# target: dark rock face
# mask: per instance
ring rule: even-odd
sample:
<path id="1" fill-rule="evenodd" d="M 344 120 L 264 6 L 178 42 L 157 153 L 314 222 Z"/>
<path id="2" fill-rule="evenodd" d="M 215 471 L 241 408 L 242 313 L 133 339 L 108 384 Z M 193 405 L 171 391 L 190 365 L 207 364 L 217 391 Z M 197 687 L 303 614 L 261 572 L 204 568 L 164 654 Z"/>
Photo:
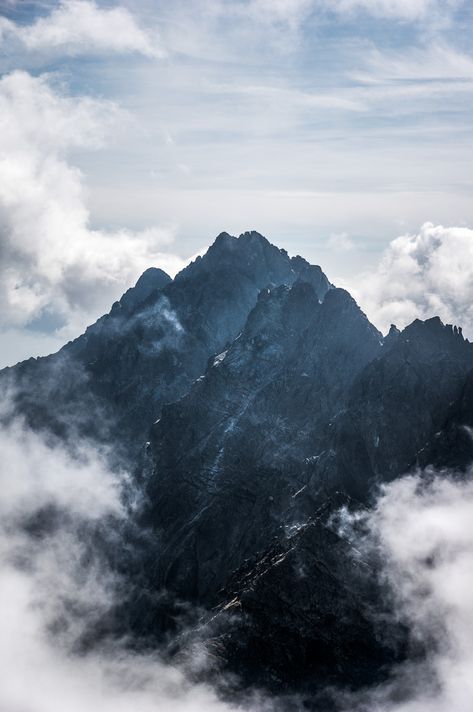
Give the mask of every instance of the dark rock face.
<path id="1" fill-rule="evenodd" d="M 326 516 L 342 503 L 340 497 L 327 500 L 325 505 L 304 524 L 290 528 L 259 557 L 248 561 L 230 578 L 225 591 L 228 602 L 220 607 L 217 617 L 234 613 L 233 622 L 216 642 L 223 650 L 231 667 L 238 670 L 240 675 L 279 692 L 284 691 L 289 680 L 293 690 L 310 699 L 330 684 L 356 688 L 382 680 L 388 665 L 402 658 L 405 642 L 401 632 L 385 621 L 377 626 L 373 613 L 375 609 L 381 622 L 382 593 L 376 586 L 376 577 L 372 562 L 353 552 L 350 543 L 334 530 Z M 313 709 L 328 709 L 323 705 Z"/>
<path id="2" fill-rule="evenodd" d="M 421 452 L 438 438 L 437 432 L 443 429 L 452 404 L 460 398 L 472 362 L 473 346 L 449 326 L 444 326 L 437 317 L 423 322 L 416 320 L 390 343 L 385 344 L 379 356 L 370 363 L 353 384 L 346 408 L 332 424 L 331 454 L 318 462 L 313 475 L 328 478 L 332 483 L 342 487 L 353 496 L 363 500 L 369 497 L 373 485 L 399 476 L 418 464 L 427 465 L 427 460 Z"/>
<path id="3" fill-rule="evenodd" d="M 208 370 L 184 399 L 164 409 L 161 419 L 152 429 L 150 456 L 155 465 L 147 484 L 151 505 L 150 520 L 160 537 L 160 584 L 175 587 L 183 594 L 212 599 L 230 574 L 251 553 L 265 548 L 280 526 L 302 521 L 337 488 L 365 502 L 376 484 L 399 476 L 415 465 L 420 454 L 445 421 L 449 405 L 460 397 L 465 379 L 473 361 L 473 347 L 437 319 L 412 324 L 390 344 L 386 344 L 346 292 L 333 288 L 321 304 L 309 284 L 297 282 L 292 288 L 282 287 L 262 293 L 243 330 L 231 347 L 214 359 Z M 290 500 L 302 488 L 296 506 Z"/>
<path id="4" fill-rule="evenodd" d="M 153 426 L 149 451 L 151 463 L 147 483 L 150 506 L 147 516 L 160 547 L 153 585 L 166 587 L 189 599 L 234 609 L 242 615 L 235 632 L 224 641 L 225 654 L 235 667 L 243 666 L 245 676 L 259 671 L 258 683 L 290 681 L 299 690 L 302 679 L 349 684 L 361 684 L 382 674 L 383 663 L 396 660 L 399 651 L 381 639 L 365 606 L 372 595 L 375 609 L 383 603 L 370 572 L 364 571 L 373 588 L 354 569 L 351 547 L 313 516 L 323 506 L 334 512 L 337 490 L 368 504 L 378 483 L 392 480 L 420 462 L 423 449 L 437 438 L 452 403 L 461 397 L 473 360 L 473 348 L 459 333 L 436 319 L 415 322 L 401 333 L 393 329 L 385 341 L 344 290 L 330 289 L 321 304 L 307 283 L 297 282 L 292 286 L 263 291 L 238 340 L 211 361 L 207 372 L 181 401 L 164 408 L 160 421 Z"/>
<path id="5" fill-rule="evenodd" d="M 110 313 L 100 319 L 81 336 L 50 357 L 29 360 L 3 372 L 0 380 L 14 382 L 12 393 L 17 410 L 24 414 L 34 427 L 48 426 L 63 436 L 72 424 L 75 432 L 121 444 L 124 452 L 130 451 L 134 455 L 146 436 L 150 425 L 159 415 L 162 404 L 173 401 L 185 394 L 193 381 L 205 371 L 209 356 L 235 338 L 243 326 L 260 290 L 267 285 L 292 284 L 302 272 L 311 282 L 320 299 L 331 286 L 320 268 L 312 266 L 301 258 L 289 258 L 286 252 L 274 247 L 260 234 L 252 232 L 236 238 L 222 232 L 203 258 L 199 257 L 172 280 L 161 270 L 148 270 L 112 309 Z"/>
<path id="6" fill-rule="evenodd" d="M 350 296 L 342 290 L 331 290 L 321 305 L 311 285 L 298 281 L 292 288 L 284 287 L 263 291 L 241 334 L 228 350 L 216 356 L 204 377 L 195 383 L 188 396 L 177 403 L 164 408 L 161 420 L 152 428 L 150 457 L 157 464 L 148 484 L 149 499 L 152 503 L 151 521 L 160 534 L 162 584 L 178 588 L 182 594 L 213 598 L 234 568 L 238 567 L 244 558 L 267 544 L 283 522 L 298 515 L 289 505 L 292 495 L 303 486 L 307 462 L 323 443 L 326 423 L 339 411 L 357 374 L 381 349 L 381 335 L 369 323 Z"/>
<path id="7" fill-rule="evenodd" d="M 121 561 L 120 571 L 133 570 L 135 596 L 129 611 L 121 610 L 135 635 L 163 635 L 172 628 L 176 599 L 212 611 L 211 618 L 229 622 L 224 632 L 210 638 L 226 666 L 242 675 L 244 682 L 313 696 L 327 683 L 354 686 L 380 680 L 387 666 L 402 657 L 406 631 L 381 632 L 376 622 L 385 603 L 374 570 L 335 529 L 332 516 L 342 504 L 369 506 L 377 486 L 417 466 L 455 467 L 467 471 L 473 456 L 473 347 L 457 328 L 443 325 L 438 318 L 414 322 L 401 332 L 393 326 L 384 339 L 345 290 L 333 288 L 321 270 L 299 257 L 291 258 L 255 231 L 236 238 L 222 232 L 208 251 L 172 280 L 160 270 L 148 270 L 131 290 L 79 338 L 51 357 L 25 362 L 0 374 L 0 384 L 11 385 L 14 403 L 34 427 L 48 428 L 59 435 L 87 434 L 111 443 L 135 465 L 146 440 L 144 461 L 136 469 L 136 485 L 142 489 L 144 504 L 134 523 L 139 552 L 134 561 Z"/>
<path id="8" fill-rule="evenodd" d="M 161 290 L 173 280 L 163 270 L 156 268 L 148 268 L 140 277 L 134 287 L 127 290 L 123 295 L 120 300 L 112 306 L 111 314 L 114 315 L 121 313 L 131 314 L 154 292 Z"/>

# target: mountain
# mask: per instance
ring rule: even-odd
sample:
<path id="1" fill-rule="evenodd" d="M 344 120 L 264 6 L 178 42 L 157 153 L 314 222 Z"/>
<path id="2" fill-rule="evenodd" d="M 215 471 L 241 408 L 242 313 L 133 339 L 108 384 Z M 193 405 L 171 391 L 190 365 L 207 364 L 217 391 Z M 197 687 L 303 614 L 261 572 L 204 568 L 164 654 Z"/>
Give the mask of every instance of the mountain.
<path id="1" fill-rule="evenodd" d="M 278 531 L 282 523 L 289 525 L 300 516 L 299 507 L 290 506 L 295 493 L 306 485 L 307 465 L 324 444 L 326 426 L 342 408 L 354 378 L 382 349 L 382 336 L 368 321 L 347 292 L 330 289 L 321 305 L 312 285 L 297 281 L 291 288 L 284 286 L 262 292 L 241 334 L 228 349 L 215 357 L 204 377 L 198 380 L 182 400 L 164 407 L 161 418 L 151 429 L 149 455 L 155 466 L 148 480 L 147 491 L 151 505 L 150 520 L 159 533 L 163 579 L 159 583 L 200 599 L 214 596 L 231 572 L 251 553 L 264 547 Z"/>
<path id="2" fill-rule="evenodd" d="M 181 400 L 164 407 L 159 421 L 152 426 L 148 453 L 146 525 L 151 528 L 157 549 L 151 587 L 171 589 L 184 599 L 240 613 L 235 629 L 220 641 L 222 656 L 261 684 L 284 686 L 289 681 L 299 691 L 303 680 L 332 683 L 337 669 L 338 682 L 358 684 L 380 674 L 383 662 L 396 660 L 400 650 L 392 648 L 393 635 L 383 643 L 366 601 L 377 599 L 374 609 L 383 607 L 382 594 L 371 575 L 364 581 L 354 564 L 350 542 L 342 541 L 329 522 L 344 500 L 367 506 L 380 483 L 389 481 L 417 466 L 428 443 L 437 442 L 453 404 L 461 399 L 473 365 L 473 346 L 465 340 L 458 329 L 443 325 L 438 318 L 415 322 L 400 333 L 393 328 L 386 339 L 373 327 L 347 292 L 335 288 L 327 292 L 321 304 L 311 285 L 299 280 L 292 285 L 263 290 L 238 339 L 210 362 L 207 371 Z"/>
<path id="3" fill-rule="evenodd" d="M 277 249 L 257 232 L 248 232 L 236 238 L 224 233 L 219 235 L 204 257 L 199 257 L 172 280 L 161 270 L 148 270 L 111 310 L 109 314 L 101 318 L 81 336 L 51 356 L 26 361 L 2 372 L 0 381 L 9 382 L 15 409 L 24 415 L 33 428 L 48 427 L 64 437 L 68 432 L 96 438 L 119 447 L 124 456 L 135 455 L 147 434 L 150 424 L 159 417 L 162 405 L 180 398 L 186 393 L 194 380 L 204 373 L 209 357 L 224 348 L 239 334 L 261 288 L 291 283 L 301 277 L 311 284 L 321 300 L 331 285 L 319 267 L 310 265 L 300 257 L 290 258 L 286 251 Z"/>
<path id="4" fill-rule="evenodd" d="M 141 506 L 133 515 L 126 541 L 112 557 L 134 591 L 117 615 L 119 632 L 156 644 L 174 634 L 180 609 L 198 611 L 201 619 L 194 631 L 211 647 L 224 669 L 238 673 L 243 684 L 308 695 L 313 701 L 326 685 L 358 686 L 379 681 L 405 653 L 409 634 L 399 626 L 387 626 L 385 593 L 373 562 L 364 559 L 335 524 L 340 508 L 370 507 L 379 487 L 416 467 L 455 467 L 466 472 L 473 456 L 473 347 L 458 329 L 435 318 L 415 321 L 401 332 L 394 325 L 384 338 L 345 290 L 332 286 L 320 268 L 275 247 L 255 231 L 236 238 L 222 232 L 204 256 L 198 258 L 172 280 L 159 269 L 150 269 L 103 317 L 54 356 L 30 360 L 0 373 L 0 386 L 10 391 L 14 408 L 35 428 L 47 429 L 66 439 L 84 435 L 107 443 L 116 458 L 125 458 L 132 468 Z"/>

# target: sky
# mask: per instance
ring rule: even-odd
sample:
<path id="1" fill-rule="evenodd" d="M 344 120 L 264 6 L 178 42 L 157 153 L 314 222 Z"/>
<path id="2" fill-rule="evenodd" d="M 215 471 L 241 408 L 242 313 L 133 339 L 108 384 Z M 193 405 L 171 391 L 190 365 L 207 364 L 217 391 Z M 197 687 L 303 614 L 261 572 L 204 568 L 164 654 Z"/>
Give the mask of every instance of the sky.
<path id="1" fill-rule="evenodd" d="M 139 0 L 105 1 L 0 0 L 0 366 L 54 351 L 105 312 L 148 266 L 159 266 L 173 275 L 224 230 L 236 235 L 255 228 L 275 244 L 322 266 L 332 283 L 349 288 L 370 318 L 384 332 L 392 321 L 402 327 L 414 318 L 439 314 L 444 321 L 462 324 L 467 335 L 473 336 L 473 240 L 472 161 L 473 57 L 470 38 L 473 27 L 473 4 L 468 0 Z"/>

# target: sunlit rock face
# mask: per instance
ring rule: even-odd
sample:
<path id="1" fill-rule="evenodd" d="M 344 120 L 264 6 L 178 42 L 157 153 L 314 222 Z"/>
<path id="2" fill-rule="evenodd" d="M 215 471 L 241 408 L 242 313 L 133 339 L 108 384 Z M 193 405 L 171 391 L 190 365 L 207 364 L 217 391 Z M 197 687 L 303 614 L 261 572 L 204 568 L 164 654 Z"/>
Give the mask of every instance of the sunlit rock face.
<path id="1" fill-rule="evenodd" d="M 373 561 L 366 560 L 336 523 L 340 508 L 370 507 L 380 484 L 390 482 L 416 467 L 449 466 L 466 470 L 473 456 L 473 348 L 458 329 L 435 319 L 414 322 L 401 332 L 393 326 L 386 338 L 372 325 L 348 293 L 331 285 L 321 269 L 272 245 L 257 232 L 248 232 L 237 238 L 222 232 L 209 249 L 172 280 L 160 269 L 149 269 L 109 312 L 54 356 L 25 362 L 0 374 L 1 384 L 10 391 L 15 409 L 34 427 L 70 440 L 85 435 L 108 445 L 117 460 L 126 460 L 133 472 L 134 499 L 141 504 L 132 513 L 126 541 L 111 557 L 132 585 L 129 600 L 121 605 L 118 628 L 131 636 L 161 641 L 175 629 L 178 605 L 196 607 L 209 625 L 198 633 L 209 642 L 223 666 L 239 673 L 245 683 L 311 694 L 328 683 L 355 686 L 376 682 L 405 654 L 406 631 L 386 622 L 388 605 Z"/>

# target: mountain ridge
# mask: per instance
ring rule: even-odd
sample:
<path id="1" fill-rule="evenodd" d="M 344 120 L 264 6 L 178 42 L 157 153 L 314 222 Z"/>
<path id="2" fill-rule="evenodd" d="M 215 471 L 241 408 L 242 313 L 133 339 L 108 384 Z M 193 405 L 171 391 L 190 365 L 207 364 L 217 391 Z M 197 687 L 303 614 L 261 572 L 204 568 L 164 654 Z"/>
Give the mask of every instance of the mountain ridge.
<path id="1" fill-rule="evenodd" d="M 368 563 L 354 564 L 352 545 L 337 534 L 332 521 L 341 506 L 370 507 L 381 485 L 415 469 L 444 466 L 467 469 L 473 458 L 473 347 L 458 328 L 443 324 L 438 317 L 414 321 L 400 332 L 394 325 L 384 337 L 345 290 L 333 286 L 319 267 L 276 247 L 254 230 L 237 237 L 222 232 L 208 250 L 173 278 L 152 267 L 84 334 L 50 357 L 32 359 L 0 372 L 0 387 L 14 386 L 13 407 L 31 426 L 73 441 L 84 436 L 108 445 L 116 462 L 127 462 L 140 506 L 133 512 L 122 549 L 111 554 L 121 572 L 126 571 L 132 593 L 120 610 L 119 633 L 158 642 L 175 630 L 176 606 L 201 611 L 204 623 L 196 628 L 216 650 L 223 668 L 242 676 L 242 683 L 297 692 L 335 683 L 353 686 L 380 679 L 404 654 L 406 631 L 392 630 L 396 645 L 380 636 L 377 615 L 385 605 L 381 583 Z M 222 621 L 223 631 L 216 638 L 211 620 Z"/>
<path id="2" fill-rule="evenodd" d="M 74 432 L 113 444 L 120 436 L 136 456 L 137 442 L 145 439 L 148 427 L 159 415 L 162 404 L 179 398 L 204 371 L 209 357 L 221 349 L 238 334 L 261 289 L 270 284 L 293 282 L 303 269 L 308 273 L 321 297 L 331 285 L 318 266 L 313 268 L 302 258 L 291 258 L 256 232 L 247 232 L 236 238 L 230 236 L 218 238 L 203 257 L 198 257 L 171 280 L 161 271 L 158 276 L 163 287 L 143 290 L 144 274 L 138 281 L 107 314 L 86 329 L 85 333 L 51 356 L 26 361 L 0 373 L 0 378 L 15 380 L 14 406 L 34 428 L 46 423 L 64 438 L 72 418 L 73 403 L 82 415 L 75 419 Z M 35 397 L 37 389 L 50 391 L 50 399 L 44 392 Z M 54 400 L 54 408 L 47 408 L 45 403 Z"/>

